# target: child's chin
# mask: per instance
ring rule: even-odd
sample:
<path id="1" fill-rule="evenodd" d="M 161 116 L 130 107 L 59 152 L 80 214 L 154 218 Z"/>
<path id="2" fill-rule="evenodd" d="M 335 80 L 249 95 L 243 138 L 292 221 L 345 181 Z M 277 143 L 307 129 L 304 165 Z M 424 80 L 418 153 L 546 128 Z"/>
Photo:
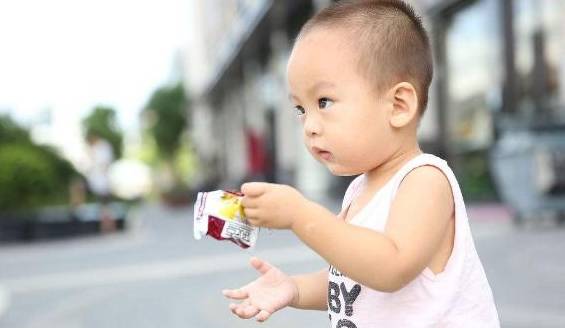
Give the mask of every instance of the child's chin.
<path id="1" fill-rule="evenodd" d="M 347 168 L 330 165 L 326 165 L 326 166 L 332 175 L 337 176 L 351 176 L 358 175 L 359 173 L 350 169 Z"/>

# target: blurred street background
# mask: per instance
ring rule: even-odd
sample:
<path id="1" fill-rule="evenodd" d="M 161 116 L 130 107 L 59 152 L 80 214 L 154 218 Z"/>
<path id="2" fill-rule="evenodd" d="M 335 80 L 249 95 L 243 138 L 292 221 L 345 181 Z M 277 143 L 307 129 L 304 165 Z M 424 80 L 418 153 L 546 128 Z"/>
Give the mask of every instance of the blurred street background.
<path id="1" fill-rule="evenodd" d="M 337 213 L 349 178 L 334 178 L 302 147 L 300 124 L 290 109 L 285 78 L 286 64 L 293 40 L 304 21 L 332 0 L 272 0 L 52 1 L 25 0 L 0 2 L 0 327 L 247 327 L 259 324 L 234 318 L 220 290 L 240 286 L 257 276 L 247 263 L 250 255 L 260 256 L 292 274 L 328 266 L 287 231 L 261 231 L 256 249 L 245 251 L 230 243 L 208 239 L 196 242 L 192 236 L 192 205 L 197 191 L 238 188 L 243 181 L 257 180 L 290 184 Z M 432 37 L 436 68 L 428 109 L 418 133 L 423 150 L 444 157 L 454 169 L 465 196 L 477 248 L 492 287 L 503 327 L 565 327 L 565 96 L 565 0 L 412 0 Z M 288 309 L 277 313 L 263 327 L 327 327 L 327 314 Z"/>

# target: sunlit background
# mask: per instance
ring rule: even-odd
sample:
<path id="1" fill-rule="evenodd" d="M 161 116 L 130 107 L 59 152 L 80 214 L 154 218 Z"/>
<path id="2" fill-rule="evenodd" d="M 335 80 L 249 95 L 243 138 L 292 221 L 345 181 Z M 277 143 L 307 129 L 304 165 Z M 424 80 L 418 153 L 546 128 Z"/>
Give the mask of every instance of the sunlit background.
<path id="1" fill-rule="evenodd" d="M 260 255 L 290 273 L 316 270 L 327 265 L 286 231 L 261 232 L 256 249 L 243 251 L 233 244 L 207 239 L 198 242 L 192 239 L 192 205 L 197 191 L 238 188 L 243 181 L 258 180 L 290 184 L 336 212 L 349 179 L 332 177 L 302 146 L 299 126 L 287 97 L 285 70 L 292 42 L 303 23 L 332 0 L 215 0 L 107 1 L 23 0 L 0 2 L 0 327 L 248 327 L 256 324 L 233 317 L 219 291 L 245 283 L 257 275 L 246 264 L 250 255 Z M 431 34 L 435 60 L 435 75 L 430 94 L 430 104 L 418 133 L 423 150 L 444 157 L 454 169 L 464 192 L 477 247 L 493 290 L 503 327 L 565 327 L 565 262 L 561 261 L 565 244 L 565 0 L 412 0 Z M 327 326 L 326 313 L 284 310 L 262 325 L 268 327 Z"/>

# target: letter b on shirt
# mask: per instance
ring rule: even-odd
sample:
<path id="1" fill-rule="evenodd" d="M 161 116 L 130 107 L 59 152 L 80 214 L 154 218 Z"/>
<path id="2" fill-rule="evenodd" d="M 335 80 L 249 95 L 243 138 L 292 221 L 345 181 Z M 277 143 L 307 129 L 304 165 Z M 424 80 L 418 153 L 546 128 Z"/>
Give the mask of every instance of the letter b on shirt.
<path id="1" fill-rule="evenodd" d="M 342 310 L 342 298 L 345 306 L 345 312 L 346 316 L 353 316 L 353 304 L 357 298 L 361 291 L 361 287 L 359 284 L 355 284 L 349 291 L 343 282 L 338 286 L 335 282 L 330 281 L 328 289 L 328 305 L 331 311 L 335 313 L 340 313 Z M 343 298 L 339 297 L 343 295 Z"/>
<path id="2" fill-rule="evenodd" d="M 347 290 L 344 282 L 341 282 L 340 285 L 334 282 L 330 281 L 328 288 L 328 307 L 331 311 L 335 313 L 339 313 L 343 310 L 346 316 L 350 317 L 354 314 L 354 309 L 353 305 L 361 291 L 361 287 L 359 284 L 355 284 L 350 290 Z M 337 327 L 342 327 L 353 328 L 357 326 L 354 323 L 347 319 L 340 319 L 338 322 Z"/>

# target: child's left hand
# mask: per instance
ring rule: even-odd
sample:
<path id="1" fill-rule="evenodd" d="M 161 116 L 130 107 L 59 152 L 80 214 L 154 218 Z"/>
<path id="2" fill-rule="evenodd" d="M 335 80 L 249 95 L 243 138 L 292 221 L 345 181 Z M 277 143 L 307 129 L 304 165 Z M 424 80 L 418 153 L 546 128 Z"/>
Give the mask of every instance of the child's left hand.
<path id="1" fill-rule="evenodd" d="M 294 221 L 307 201 L 302 194 L 295 189 L 287 185 L 275 184 L 259 182 L 251 182 L 242 185 L 241 190 L 244 196 L 241 202 L 246 216 L 248 220 L 252 225 L 269 228 L 280 229 L 291 229 Z"/>

